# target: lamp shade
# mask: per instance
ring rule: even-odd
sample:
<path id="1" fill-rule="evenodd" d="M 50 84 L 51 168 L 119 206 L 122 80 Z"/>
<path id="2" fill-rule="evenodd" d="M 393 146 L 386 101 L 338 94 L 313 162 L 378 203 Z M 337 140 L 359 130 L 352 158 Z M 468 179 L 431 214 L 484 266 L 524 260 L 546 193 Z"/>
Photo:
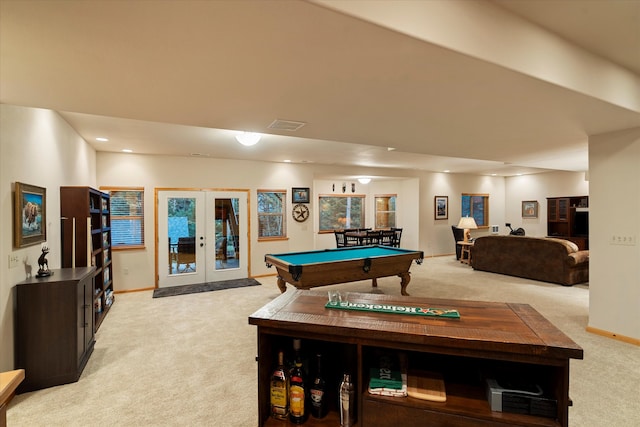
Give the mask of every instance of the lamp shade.
<path id="1" fill-rule="evenodd" d="M 246 146 L 250 146 L 254 145 L 259 142 L 260 138 L 261 140 L 261 136 L 259 133 L 247 132 L 242 132 L 235 136 L 235 137 L 237 141 L 241 144 Z"/>
<path id="2" fill-rule="evenodd" d="M 457 227 L 463 229 L 476 229 L 478 228 L 476 223 L 473 217 L 467 217 L 462 217 L 459 222 Z"/>

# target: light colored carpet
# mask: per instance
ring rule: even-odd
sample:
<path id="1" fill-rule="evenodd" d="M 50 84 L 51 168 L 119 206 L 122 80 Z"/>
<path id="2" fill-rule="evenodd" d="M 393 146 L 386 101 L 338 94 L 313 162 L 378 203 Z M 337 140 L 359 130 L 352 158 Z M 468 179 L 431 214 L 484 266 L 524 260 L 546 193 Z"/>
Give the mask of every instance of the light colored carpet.
<path id="1" fill-rule="evenodd" d="M 280 294 L 274 277 L 257 279 L 264 285 L 259 286 L 155 299 L 150 291 L 117 295 L 115 304 L 98 332 L 95 350 L 78 382 L 16 396 L 9 407 L 7 415 L 8 426 L 176 426 L 257 426 L 256 329 L 248 323 L 248 316 Z M 451 257 L 427 258 L 422 265 L 412 265 L 412 279 L 407 289 L 412 296 L 418 296 L 529 303 L 584 349 L 585 360 L 571 360 L 570 395 L 574 403 L 569 416 L 571 426 L 598 427 L 608 425 L 620 427 L 640 425 L 640 347 L 586 332 L 589 298 L 588 285 L 568 287 L 476 271 Z M 371 292 L 369 281 L 315 288 L 322 291 L 332 288 L 356 292 Z M 399 278 L 379 279 L 379 290 L 387 294 L 399 294 Z"/>

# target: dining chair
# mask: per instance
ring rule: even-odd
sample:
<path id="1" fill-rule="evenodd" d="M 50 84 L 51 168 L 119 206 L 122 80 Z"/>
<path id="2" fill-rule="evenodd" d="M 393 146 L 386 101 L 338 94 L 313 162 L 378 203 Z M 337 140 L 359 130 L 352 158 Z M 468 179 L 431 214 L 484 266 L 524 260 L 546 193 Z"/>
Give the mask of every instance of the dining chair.
<path id="1" fill-rule="evenodd" d="M 345 235 L 345 246 L 359 246 L 363 243 L 361 243 L 361 239 L 359 237 L 346 234 Z"/>
<path id="2" fill-rule="evenodd" d="M 382 230 L 381 233 L 380 243 L 379 244 L 386 246 L 395 246 L 395 230 Z"/>
<path id="3" fill-rule="evenodd" d="M 176 260 L 176 266 L 179 272 L 185 272 L 189 270 L 195 271 L 196 254 L 195 253 L 195 237 L 183 237 L 178 239 L 177 247 Z M 184 269 L 180 270 L 180 265 L 184 265 Z"/>
<path id="4" fill-rule="evenodd" d="M 336 241 L 336 247 L 340 248 L 341 247 L 346 247 L 347 245 L 345 233 L 345 231 L 334 231 L 334 233 Z"/>
<path id="5" fill-rule="evenodd" d="M 393 246 L 399 248 L 400 246 L 403 229 L 404 228 L 394 228 L 396 227 L 392 228 L 392 229 L 395 235 L 394 234 L 394 239 Z"/>
<path id="6" fill-rule="evenodd" d="M 366 236 L 364 242 L 365 245 L 376 245 L 380 243 L 382 236 L 382 232 L 378 230 L 367 230 L 366 232 Z"/>

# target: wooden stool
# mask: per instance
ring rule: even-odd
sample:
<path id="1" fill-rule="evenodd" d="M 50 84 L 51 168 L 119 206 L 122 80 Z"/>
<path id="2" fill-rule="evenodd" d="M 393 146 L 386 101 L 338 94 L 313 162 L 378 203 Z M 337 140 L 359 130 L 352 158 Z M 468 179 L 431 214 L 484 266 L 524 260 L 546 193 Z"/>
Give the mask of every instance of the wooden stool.
<path id="1" fill-rule="evenodd" d="M 457 242 L 461 247 L 461 251 L 460 262 L 463 263 L 470 265 L 471 263 L 471 249 L 474 245 L 473 242 L 469 242 L 459 241 Z"/>

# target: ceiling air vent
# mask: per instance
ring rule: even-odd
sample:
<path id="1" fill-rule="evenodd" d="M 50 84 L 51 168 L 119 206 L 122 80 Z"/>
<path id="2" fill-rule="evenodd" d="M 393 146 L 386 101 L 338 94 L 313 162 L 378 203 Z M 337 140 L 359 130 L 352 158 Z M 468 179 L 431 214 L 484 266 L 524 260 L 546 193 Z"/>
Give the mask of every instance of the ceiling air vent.
<path id="1" fill-rule="evenodd" d="M 288 131 L 293 132 L 298 130 L 306 124 L 305 122 L 301 122 L 288 120 L 276 119 L 267 128 L 278 130 Z"/>

